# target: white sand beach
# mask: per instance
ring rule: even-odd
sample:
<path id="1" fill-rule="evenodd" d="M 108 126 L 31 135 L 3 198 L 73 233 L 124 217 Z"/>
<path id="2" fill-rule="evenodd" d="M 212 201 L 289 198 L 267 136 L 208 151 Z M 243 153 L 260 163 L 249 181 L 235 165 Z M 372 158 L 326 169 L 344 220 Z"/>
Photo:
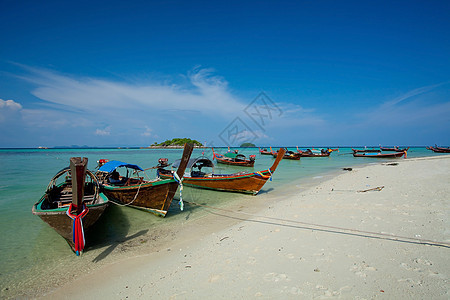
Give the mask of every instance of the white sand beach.
<path id="1" fill-rule="evenodd" d="M 211 210 L 212 214 L 192 224 L 187 222 L 180 230 L 179 238 L 159 251 L 117 262 L 85 275 L 43 297 L 49 299 L 240 299 L 258 298 L 265 299 L 334 298 L 372 299 L 378 297 L 388 299 L 450 299 L 450 155 L 430 158 L 410 159 L 396 159 L 389 163 L 380 163 L 340 172 L 337 176 L 306 189 L 297 187 L 282 194 L 266 193 L 253 198 L 258 208 L 265 199 L 268 204 L 261 210 L 248 205 L 222 210 Z"/>

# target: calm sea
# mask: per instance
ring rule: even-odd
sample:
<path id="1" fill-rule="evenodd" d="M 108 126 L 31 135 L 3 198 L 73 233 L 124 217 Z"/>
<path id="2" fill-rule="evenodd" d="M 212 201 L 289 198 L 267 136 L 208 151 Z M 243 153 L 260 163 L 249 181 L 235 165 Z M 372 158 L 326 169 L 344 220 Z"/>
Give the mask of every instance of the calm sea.
<path id="1" fill-rule="evenodd" d="M 184 211 L 180 211 L 178 206 L 179 192 L 175 198 L 166 219 L 151 214 L 130 208 L 111 205 L 87 237 L 87 247 L 81 257 L 76 257 L 63 239 L 37 216 L 32 215 L 31 208 L 34 203 L 39 200 L 53 175 L 58 171 L 68 165 L 70 157 L 76 156 L 89 157 L 89 169 L 94 170 L 98 160 L 104 158 L 125 161 L 146 168 L 156 165 L 159 158 L 165 157 L 172 161 L 181 157 L 182 150 L 175 149 L 0 149 L 0 286 L 2 298 L 34 295 L 32 291 L 46 291 L 45 286 L 53 286 L 71 279 L 75 269 L 81 269 L 85 272 L 124 256 L 120 255 L 132 256 L 147 247 L 146 252 L 151 251 L 152 244 L 160 238 L 165 239 L 180 226 L 186 222 L 193 222 L 209 212 L 206 208 L 186 205 Z M 286 187 L 295 187 L 312 178 L 320 178 L 324 174 L 360 164 L 381 162 L 377 159 L 353 158 L 350 148 L 342 148 L 337 152 L 333 152 L 329 158 L 303 158 L 299 161 L 282 160 L 271 182 L 268 181 L 260 193 L 265 195 L 281 193 Z M 185 187 L 183 191 L 184 200 L 215 206 L 224 206 L 241 201 L 251 201 L 254 197 L 249 195 L 193 189 Z M 274 159 L 270 156 L 259 155 L 257 148 L 246 148 L 238 150 L 245 155 L 256 154 L 255 171 L 266 169 L 271 165 Z M 423 148 L 410 148 L 407 158 L 439 155 Z M 243 168 L 218 165 L 215 172 L 224 174 L 243 170 Z M 195 149 L 192 157 L 200 156 L 203 151 L 212 158 L 211 150 Z M 155 178 L 155 172 L 151 170 L 146 173 L 151 178 Z M 227 150 L 218 148 L 215 152 L 222 153 Z"/>

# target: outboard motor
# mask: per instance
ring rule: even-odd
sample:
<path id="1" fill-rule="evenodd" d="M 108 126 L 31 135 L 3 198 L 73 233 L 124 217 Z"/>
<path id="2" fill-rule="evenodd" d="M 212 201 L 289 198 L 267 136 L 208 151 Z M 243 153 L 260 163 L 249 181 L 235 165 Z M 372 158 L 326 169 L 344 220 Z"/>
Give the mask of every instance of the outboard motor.
<path id="1" fill-rule="evenodd" d="M 97 168 L 99 168 L 105 164 L 106 163 L 110 161 L 107 159 L 101 159 L 97 161 Z"/>
<path id="2" fill-rule="evenodd" d="M 169 165 L 168 162 L 168 158 L 160 158 L 158 161 L 159 164 L 158 167 L 161 168 L 167 167 Z"/>

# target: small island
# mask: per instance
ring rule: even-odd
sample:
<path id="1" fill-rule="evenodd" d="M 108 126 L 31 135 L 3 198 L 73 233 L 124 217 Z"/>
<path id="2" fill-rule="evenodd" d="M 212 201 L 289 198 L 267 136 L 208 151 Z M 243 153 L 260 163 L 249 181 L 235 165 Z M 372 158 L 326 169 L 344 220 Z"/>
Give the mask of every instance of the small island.
<path id="1" fill-rule="evenodd" d="M 240 145 L 242 146 L 239 147 L 245 148 L 252 147 L 256 147 L 256 145 L 252 143 L 247 142 Z"/>
<path id="2" fill-rule="evenodd" d="M 150 146 L 145 148 L 158 148 L 156 149 L 163 148 L 183 148 L 185 143 L 191 143 L 193 144 L 195 148 L 204 148 L 203 144 L 195 140 L 193 140 L 189 138 L 175 138 L 171 140 L 167 140 L 161 143 L 156 142 Z"/>

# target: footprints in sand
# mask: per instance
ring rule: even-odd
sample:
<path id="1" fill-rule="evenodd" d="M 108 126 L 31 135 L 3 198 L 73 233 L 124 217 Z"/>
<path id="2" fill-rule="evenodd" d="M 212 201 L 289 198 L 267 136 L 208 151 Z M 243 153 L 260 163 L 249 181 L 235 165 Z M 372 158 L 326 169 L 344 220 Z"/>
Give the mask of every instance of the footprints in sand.
<path id="1" fill-rule="evenodd" d="M 428 268 L 433 265 L 433 262 L 429 260 L 422 258 L 414 258 L 416 259 L 412 259 L 410 263 L 406 263 L 404 262 L 399 265 L 404 269 L 408 271 L 420 272 L 424 272 L 424 268 Z M 439 274 L 430 270 L 428 270 L 429 274 L 429 276 L 435 276 Z"/>
<path id="2" fill-rule="evenodd" d="M 362 263 L 354 263 L 354 264 L 350 269 L 350 271 L 354 272 L 357 276 L 365 278 L 366 276 L 367 278 L 367 274 L 371 272 L 377 271 L 377 269 L 375 267 L 371 266 L 364 261 L 360 262 Z"/>
<path id="3" fill-rule="evenodd" d="M 269 282 L 275 282 L 286 281 L 290 281 L 290 280 L 286 274 L 280 274 L 271 272 L 264 275 L 263 280 Z"/>

